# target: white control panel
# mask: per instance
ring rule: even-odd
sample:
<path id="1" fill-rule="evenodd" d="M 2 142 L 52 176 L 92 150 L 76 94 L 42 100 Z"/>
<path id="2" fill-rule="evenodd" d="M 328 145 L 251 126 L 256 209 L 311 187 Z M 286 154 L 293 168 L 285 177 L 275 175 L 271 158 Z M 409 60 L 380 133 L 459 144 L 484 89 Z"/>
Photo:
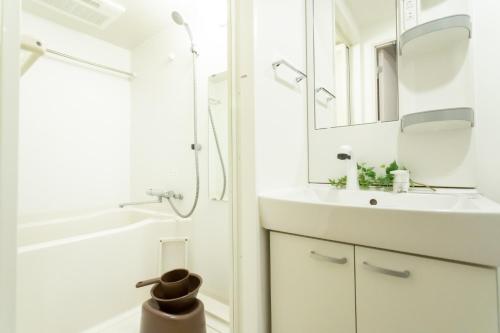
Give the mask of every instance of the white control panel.
<path id="1" fill-rule="evenodd" d="M 405 31 L 414 27 L 418 25 L 418 21 L 419 5 L 420 0 L 403 0 L 403 26 Z"/>

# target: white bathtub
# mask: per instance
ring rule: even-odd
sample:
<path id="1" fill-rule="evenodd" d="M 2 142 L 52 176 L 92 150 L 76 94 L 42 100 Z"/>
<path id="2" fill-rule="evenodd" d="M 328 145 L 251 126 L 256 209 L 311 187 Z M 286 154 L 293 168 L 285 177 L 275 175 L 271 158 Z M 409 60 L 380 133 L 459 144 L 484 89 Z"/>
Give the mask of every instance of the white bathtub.
<path id="1" fill-rule="evenodd" d="M 188 222 L 179 221 L 166 215 L 154 215 L 146 211 L 114 209 L 81 216 L 22 224 L 19 228 L 18 269 L 18 333 L 74 333 L 82 331 L 139 305 L 148 297 L 148 288 L 135 289 L 135 283 L 146 278 L 157 276 L 159 264 L 159 240 L 166 238 L 183 238 L 188 236 Z"/>

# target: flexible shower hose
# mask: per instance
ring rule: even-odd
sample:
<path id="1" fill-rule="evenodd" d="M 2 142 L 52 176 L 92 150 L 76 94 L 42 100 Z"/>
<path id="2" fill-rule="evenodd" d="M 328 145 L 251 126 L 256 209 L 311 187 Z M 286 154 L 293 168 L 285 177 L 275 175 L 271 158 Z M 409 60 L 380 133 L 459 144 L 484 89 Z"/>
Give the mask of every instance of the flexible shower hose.
<path id="1" fill-rule="evenodd" d="M 221 194 L 219 198 L 219 200 L 223 200 L 226 192 L 227 182 L 227 178 L 225 165 L 217 133 L 215 125 L 213 119 L 212 111 L 210 106 L 209 104 L 208 109 L 209 117 L 216 145 L 220 163 L 221 165 L 221 169 L 223 177 L 223 186 Z"/>
<path id="2" fill-rule="evenodd" d="M 181 213 L 172 201 L 172 197 L 168 197 L 167 199 L 172 209 L 179 217 L 184 218 L 189 218 L 194 212 L 197 206 L 199 198 L 200 186 L 199 163 L 199 159 L 198 155 L 199 149 L 197 131 L 197 78 L 196 63 L 197 53 L 192 46 L 193 62 L 193 81 L 194 105 L 193 109 L 194 129 L 194 143 L 192 147 L 193 151 L 194 149 L 195 159 L 196 187 L 195 193 L 195 197 L 194 202 L 191 209 L 185 214 Z"/>

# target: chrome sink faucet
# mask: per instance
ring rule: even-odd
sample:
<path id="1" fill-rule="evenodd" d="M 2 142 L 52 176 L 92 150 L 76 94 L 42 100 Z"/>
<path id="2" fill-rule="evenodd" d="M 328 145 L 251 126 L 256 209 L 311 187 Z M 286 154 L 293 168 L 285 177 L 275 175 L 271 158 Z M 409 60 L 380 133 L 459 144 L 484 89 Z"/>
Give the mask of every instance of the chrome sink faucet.
<path id="1" fill-rule="evenodd" d="M 346 168 L 347 180 L 346 189 L 350 191 L 358 191 L 359 189 L 358 171 L 357 162 L 353 154 L 353 150 L 351 146 L 347 145 L 344 145 L 339 148 L 339 152 L 337 155 L 338 160 L 346 161 Z"/>

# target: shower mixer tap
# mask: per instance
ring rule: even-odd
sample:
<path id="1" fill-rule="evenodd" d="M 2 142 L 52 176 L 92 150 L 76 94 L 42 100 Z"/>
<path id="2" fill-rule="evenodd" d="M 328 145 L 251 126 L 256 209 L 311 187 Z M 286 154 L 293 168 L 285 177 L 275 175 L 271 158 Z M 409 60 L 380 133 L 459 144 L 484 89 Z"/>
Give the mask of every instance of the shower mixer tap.
<path id="1" fill-rule="evenodd" d="M 179 200 L 183 200 L 184 198 L 183 194 L 181 193 L 176 193 L 172 191 L 169 191 L 167 194 L 167 199 L 168 197 L 173 198 Z"/>
<path id="2" fill-rule="evenodd" d="M 181 200 L 185 199 L 182 193 L 177 193 L 173 191 L 167 191 L 161 190 L 149 189 L 146 191 L 146 195 L 156 197 L 156 200 L 152 201 L 148 201 L 132 202 L 118 204 L 120 208 L 124 208 L 127 206 L 144 205 L 149 204 L 162 203 L 164 198 L 168 200 L 172 199 Z"/>
<path id="3" fill-rule="evenodd" d="M 148 189 L 145 194 L 152 196 L 157 197 L 164 199 L 172 199 L 183 200 L 184 198 L 182 193 L 177 193 L 173 191 L 166 191 L 162 190 Z"/>

